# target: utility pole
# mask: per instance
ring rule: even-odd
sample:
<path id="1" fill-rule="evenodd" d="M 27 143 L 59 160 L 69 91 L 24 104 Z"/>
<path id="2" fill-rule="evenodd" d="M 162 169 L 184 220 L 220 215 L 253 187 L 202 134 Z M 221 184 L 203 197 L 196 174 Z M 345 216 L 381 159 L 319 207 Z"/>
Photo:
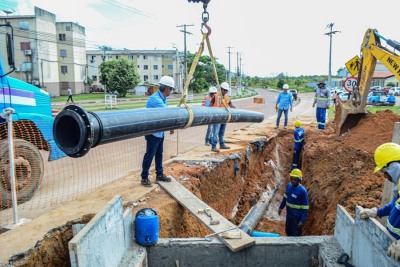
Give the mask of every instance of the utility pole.
<path id="1" fill-rule="evenodd" d="M 179 52 L 176 44 L 174 42 L 173 44 L 173 48 L 175 48 L 176 52 L 176 69 L 175 73 L 176 79 L 176 87 L 178 92 L 180 93 L 182 92 L 181 89 L 180 76 L 179 59 Z"/>
<path id="2" fill-rule="evenodd" d="M 239 88 L 240 84 L 239 85 L 240 81 L 240 71 L 239 60 L 239 56 L 241 53 L 242 52 L 237 52 L 237 71 L 236 76 L 237 74 L 236 81 L 236 88 Z"/>
<path id="3" fill-rule="evenodd" d="M 239 68 L 240 66 L 239 73 L 239 84 L 241 87 L 242 79 L 242 55 L 240 55 L 239 63 L 240 61 Z"/>
<path id="4" fill-rule="evenodd" d="M 229 70 L 228 71 L 228 75 L 229 85 L 231 88 L 231 48 L 234 48 L 229 46 L 225 48 L 228 48 L 229 61 L 228 66 Z"/>
<path id="5" fill-rule="evenodd" d="M 329 59 L 329 67 L 328 84 L 328 88 L 331 89 L 331 63 L 332 45 L 332 35 L 338 33 L 340 33 L 340 31 L 333 31 L 332 29 L 334 25 L 334 23 L 331 23 L 327 25 L 326 28 L 330 28 L 330 32 L 324 34 L 327 35 L 330 37 L 330 42 Z"/>
<path id="6" fill-rule="evenodd" d="M 186 24 L 182 24 L 184 25 L 179 25 L 175 27 L 183 27 L 183 30 L 179 30 L 184 33 L 184 77 L 183 82 L 184 86 L 186 84 L 187 76 L 187 61 L 188 63 L 187 56 L 187 51 L 186 38 L 186 34 L 192 34 L 192 33 L 187 31 L 185 27 L 194 26 L 193 24 L 188 25 Z"/>

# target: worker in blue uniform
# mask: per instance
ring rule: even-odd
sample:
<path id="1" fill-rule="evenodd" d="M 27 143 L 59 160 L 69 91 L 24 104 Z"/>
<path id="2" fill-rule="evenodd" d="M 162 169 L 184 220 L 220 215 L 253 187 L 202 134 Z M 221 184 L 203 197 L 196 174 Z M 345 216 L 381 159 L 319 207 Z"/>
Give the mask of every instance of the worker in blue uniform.
<path id="1" fill-rule="evenodd" d="M 295 169 L 296 168 L 300 168 L 299 164 L 300 158 L 304 143 L 304 139 L 305 131 L 303 127 L 301 127 L 301 121 L 297 120 L 294 123 L 295 128 L 294 133 L 294 147 L 292 165 L 291 170 Z"/>
<path id="2" fill-rule="evenodd" d="M 393 198 L 391 202 L 380 208 L 375 207 L 370 209 L 366 208 L 360 211 L 360 218 L 365 219 L 371 217 L 380 217 L 388 216 L 386 228 L 389 232 L 397 241 L 393 242 L 388 248 L 387 255 L 399 261 L 400 261 L 400 200 L 399 196 L 400 192 L 400 145 L 393 143 L 384 143 L 375 150 L 374 159 L 376 166 L 374 172 L 383 171 L 385 178 L 394 184 L 393 193 Z"/>
<path id="3" fill-rule="evenodd" d="M 300 169 L 293 169 L 290 174 L 290 178 L 291 182 L 287 186 L 283 199 L 279 207 L 278 214 L 281 215 L 282 210 L 286 205 L 286 224 L 285 229 L 287 236 L 301 236 L 302 232 L 302 228 L 306 221 L 308 213 L 309 207 L 308 193 L 305 187 L 301 183 L 303 175 Z"/>

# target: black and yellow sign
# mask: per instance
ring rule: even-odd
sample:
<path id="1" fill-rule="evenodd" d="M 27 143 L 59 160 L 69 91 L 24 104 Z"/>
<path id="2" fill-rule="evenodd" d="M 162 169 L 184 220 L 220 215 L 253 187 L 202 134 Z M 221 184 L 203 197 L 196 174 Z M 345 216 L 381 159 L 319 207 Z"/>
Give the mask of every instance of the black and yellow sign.
<path id="1" fill-rule="evenodd" d="M 355 76 L 359 71 L 361 61 L 358 55 L 354 57 L 345 64 L 346 67 L 352 76 Z"/>

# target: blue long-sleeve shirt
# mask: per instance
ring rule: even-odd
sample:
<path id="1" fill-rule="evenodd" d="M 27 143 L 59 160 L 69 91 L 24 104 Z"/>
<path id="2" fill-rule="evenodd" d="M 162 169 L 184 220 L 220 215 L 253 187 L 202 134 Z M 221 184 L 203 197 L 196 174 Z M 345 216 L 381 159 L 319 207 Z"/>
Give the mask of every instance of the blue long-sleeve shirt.
<path id="1" fill-rule="evenodd" d="M 150 96 L 147 102 L 146 107 L 147 108 L 162 108 L 167 107 L 167 98 L 163 96 L 161 92 L 158 90 L 157 92 Z M 158 132 L 153 134 L 155 137 L 162 138 L 164 137 L 164 132 Z"/>
<path id="2" fill-rule="evenodd" d="M 294 187 L 291 182 L 287 186 L 283 199 L 280 205 L 279 209 L 283 209 L 287 205 L 287 218 L 300 218 L 300 221 L 304 224 L 307 218 L 309 206 L 308 195 L 307 191 L 304 186 L 300 184 Z"/>
<path id="3" fill-rule="evenodd" d="M 380 217 L 389 216 L 387 219 L 387 226 L 386 226 L 391 235 L 398 240 L 400 239 L 400 203 L 396 203 L 398 199 L 398 194 L 395 193 L 393 197 L 392 201 L 383 207 L 378 209 L 377 215 Z"/>
<path id="4" fill-rule="evenodd" d="M 300 127 L 296 128 L 295 127 L 294 134 L 294 149 L 297 150 L 301 150 L 303 146 L 304 142 L 304 135 L 305 133 L 304 128 Z"/>
<path id="5" fill-rule="evenodd" d="M 276 105 L 278 105 L 280 110 L 286 110 L 292 107 L 292 95 L 288 93 L 280 92 L 276 101 Z"/>

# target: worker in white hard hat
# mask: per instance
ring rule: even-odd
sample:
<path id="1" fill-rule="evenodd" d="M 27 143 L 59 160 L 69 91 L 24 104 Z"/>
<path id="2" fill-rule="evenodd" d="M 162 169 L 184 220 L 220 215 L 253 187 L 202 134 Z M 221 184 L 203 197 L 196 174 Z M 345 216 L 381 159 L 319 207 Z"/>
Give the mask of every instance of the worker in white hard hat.
<path id="1" fill-rule="evenodd" d="M 284 129 L 287 129 L 288 121 L 288 114 L 289 108 L 291 112 L 292 110 L 292 106 L 293 106 L 291 93 L 290 95 L 288 92 L 289 86 L 288 84 L 284 84 L 282 88 L 284 92 L 280 92 L 276 101 L 276 106 L 277 114 L 276 125 L 275 129 L 279 129 L 280 119 L 283 112 L 285 116 L 284 126 Z"/>
<path id="2" fill-rule="evenodd" d="M 323 130 L 325 129 L 326 125 L 326 114 L 328 107 L 329 109 L 331 98 L 330 91 L 329 89 L 324 86 L 326 86 L 325 81 L 321 80 L 317 85 L 319 87 L 315 89 L 315 94 L 314 101 L 312 107 L 313 107 L 317 106 L 316 111 L 316 117 L 318 125 L 318 129 Z"/>
<path id="3" fill-rule="evenodd" d="M 213 86 L 209 88 L 209 93 L 204 99 L 203 106 L 208 107 L 210 107 L 211 103 L 211 101 L 214 97 L 214 96 L 217 92 L 217 88 L 214 86 Z M 211 124 L 209 124 L 206 133 L 205 140 L 205 144 L 206 146 L 210 146 L 212 142 L 212 131 L 213 125 Z"/>
<path id="4" fill-rule="evenodd" d="M 236 108 L 232 103 L 230 99 L 227 94 L 231 89 L 228 83 L 226 82 L 222 82 L 220 86 L 221 88 L 222 98 L 217 94 L 215 94 L 213 99 L 211 101 L 210 106 L 218 108 L 225 107 L 224 104 L 225 102 L 225 105 L 231 108 Z M 215 152 L 219 152 L 219 149 L 216 147 L 219 140 L 220 148 L 221 149 L 229 149 L 230 147 L 225 145 L 224 135 L 226 127 L 226 124 L 215 124 L 213 125 L 213 129 L 212 146 L 211 151 Z"/>
<path id="5" fill-rule="evenodd" d="M 153 134 L 144 136 L 147 142 L 146 151 L 143 159 L 141 177 L 141 185 L 148 187 L 152 187 L 151 183 L 149 179 L 149 170 L 154 157 L 155 159 L 156 181 L 169 182 L 172 180 L 163 173 L 163 154 L 164 132 L 158 132 Z M 163 76 L 159 81 L 159 89 L 157 92 L 150 96 L 147 102 L 146 108 L 163 108 L 167 107 L 167 98 L 175 88 L 175 83 L 173 78 L 169 76 Z M 170 131 L 170 135 L 174 133 L 174 131 Z"/>

